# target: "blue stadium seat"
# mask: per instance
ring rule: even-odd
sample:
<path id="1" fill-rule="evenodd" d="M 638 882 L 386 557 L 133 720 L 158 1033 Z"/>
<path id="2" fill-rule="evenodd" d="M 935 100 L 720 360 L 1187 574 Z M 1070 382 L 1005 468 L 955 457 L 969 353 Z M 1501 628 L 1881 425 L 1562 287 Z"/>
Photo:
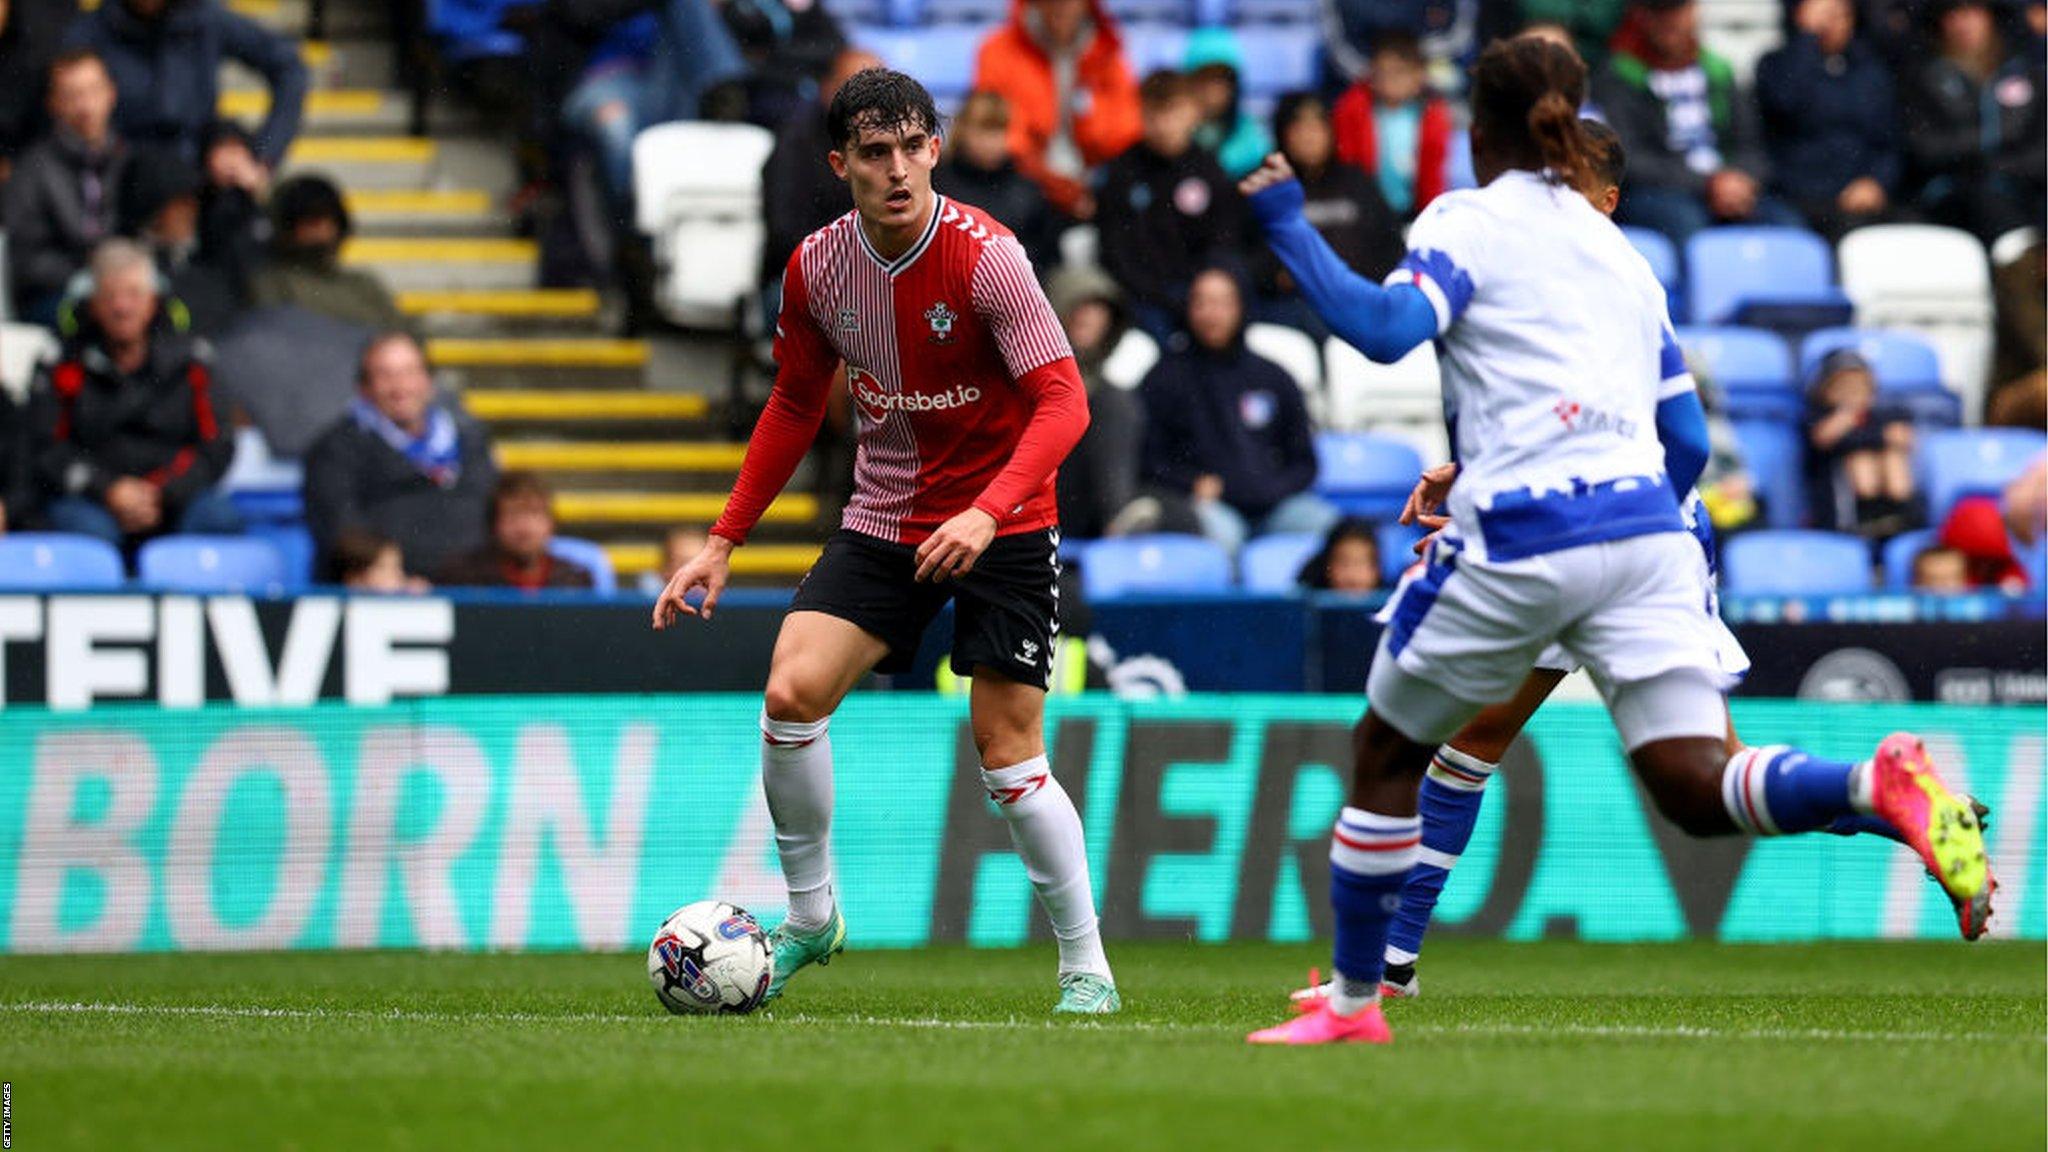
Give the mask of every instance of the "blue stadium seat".
<path id="1" fill-rule="evenodd" d="M 1319 471 L 1315 490 L 1350 514 L 1377 519 L 1391 519 L 1398 516 L 1422 469 L 1421 457 L 1413 447 L 1400 440 L 1363 433 L 1321 433 L 1314 439 Z"/>
<path id="2" fill-rule="evenodd" d="M 267 540 L 243 536 L 182 535 L 160 537 L 143 546 L 138 558 L 138 573 L 141 583 L 158 590 L 194 593 L 262 593 L 282 590 L 286 580 L 286 561 L 277 546 Z"/>
<path id="3" fill-rule="evenodd" d="M 1683 350 L 1720 392 L 1724 413 L 1732 420 L 1798 421 L 1803 413 L 1804 403 L 1798 377 L 1794 375 L 1790 351 L 1785 341 L 1774 333 L 1758 329 L 1727 326 L 1680 327 L 1675 333 Z"/>
<path id="4" fill-rule="evenodd" d="M 301 591 L 315 582 L 313 571 L 317 548 L 309 529 L 303 524 L 279 524 L 251 523 L 246 530 L 246 536 L 266 541 L 276 547 L 284 563 L 283 590 L 290 592 Z"/>
<path id="5" fill-rule="evenodd" d="M 118 589 L 124 584 L 125 571 L 119 550 L 94 537 L 61 533 L 18 532 L 0 536 L 0 590 L 93 591 Z"/>
<path id="6" fill-rule="evenodd" d="M 1421 560 L 1413 551 L 1415 544 L 1426 535 L 1426 530 L 1417 525 L 1403 525 L 1391 518 L 1378 526 L 1377 536 L 1381 557 L 1382 579 L 1390 587 L 1397 583 L 1402 573 Z"/>
<path id="7" fill-rule="evenodd" d="M 1288 593 L 1299 589 L 1298 578 L 1302 568 L 1322 547 L 1323 535 L 1315 533 L 1280 533 L 1260 537 L 1247 542 L 1239 553 L 1240 582 L 1246 590 L 1259 593 Z"/>
<path id="8" fill-rule="evenodd" d="M 1247 97 L 1274 97 L 1295 90 L 1314 89 L 1317 85 L 1319 67 L 1320 31 L 1312 25 L 1259 25 L 1237 28 L 1237 36 L 1243 52 L 1244 68 L 1241 82 Z"/>
<path id="9" fill-rule="evenodd" d="M 881 24 L 887 17 L 887 8 L 884 0 L 827 0 L 825 6 L 842 26 Z M 850 41 L 858 45 L 860 41 Z"/>
<path id="10" fill-rule="evenodd" d="M 1130 25 L 1124 29 L 1126 52 L 1139 79 L 1160 70 L 1178 70 L 1185 58 L 1188 33 L 1185 27 L 1176 24 L 1154 23 L 1149 22 Z"/>
<path id="11" fill-rule="evenodd" d="M 1154 534 L 1106 539 L 1090 545 L 1083 568 L 1083 587 L 1090 600 L 1102 600 L 1132 593 L 1198 593 L 1227 591 L 1231 586 L 1230 556 L 1219 546 L 1201 536 Z"/>
<path id="12" fill-rule="evenodd" d="M 1737 595 L 1820 596 L 1858 594 L 1871 590 L 1871 567 L 1868 546 L 1861 538 L 1844 533 L 1798 530 L 1758 530 L 1731 537 L 1721 547 L 1723 590 Z"/>
<path id="13" fill-rule="evenodd" d="M 1916 422 L 1955 428 L 1962 421 L 1962 399 L 1943 385 L 1939 353 L 1921 337 L 1910 333 L 1832 327 L 1809 334 L 1800 346 L 1800 380 L 1812 381 L 1815 370 L 1826 355 L 1842 347 L 1853 347 L 1871 364 L 1876 383 L 1886 401 L 1908 409 Z"/>
<path id="14" fill-rule="evenodd" d="M 1750 226 L 1708 228 L 1694 235 L 1686 247 L 1685 262 L 1690 321 L 1695 324 L 1747 323 L 1781 329 L 1809 330 L 1847 322 L 1853 312 L 1845 295 L 1834 285 L 1832 252 L 1823 239 L 1802 229 Z"/>
<path id="15" fill-rule="evenodd" d="M 1898 534 L 1885 543 L 1881 554 L 1885 588 L 1892 591 L 1911 590 L 1913 561 L 1921 551 L 1936 544 L 1939 536 L 1938 529 L 1925 528 Z"/>
<path id="16" fill-rule="evenodd" d="M 1974 493 L 1998 493 L 2037 456 L 2048 448 L 2048 436 L 2036 430 L 2013 428 L 1937 430 L 1921 434 L 1917 462 L 1920 481 L 1932 524 L 1942 523 L 1957 497 Z"/>
<path id="17" fill-rule="evenodd" d="M 1773 528 L 1787 529 L 1800 527 L 1806 522 L 1808 501 L 1804 476 L 1804 448 L 1797 428 L 1779 421 L 1734 421 L 1733 427 L 1744 456 L 1746 466 L 1765 502 L 1766 523 Z"/>
<path id="18" fill-rule="evenodd" d="M 1220 5 L 1222 20 L 1217 22 L 1228 24 L 1267 23 L 1315 26 L 1320 18 L 1320 4 L 1315 0 L 1209 0 Z M 1198 19 L 1203 13 L 1205 4 L 1197 3 Z"/>
<path id="19" fill-rule="evenodd" d="M 1008 0 L 921 0 L 920 20 L 936 23 L 960 23 L 980 26 L 985 31 L 1006 19 L 1010 6 Z M 901 3 L 907 0 L 896 0 Z"/>
<path id="20" fill-rule="evenodd" d="M 979 46 L 988 33 L 983 27 L 950 24 L 927 27 L 898 29 L 856 28 L 849 31 L 850 42 L 878 53 L 889 66 L 912 75 L 924 85 L 944 113 L 953 113 L 970 89 Z"/>
<path id="21" fill-rule="evenodd" d="M 1127 28 L 1132 25 L 1149 23 L 1182 27 L 1188 26 L 1193 16 L 1191 0 L 1107 0 L 1106 6 L 1115 20 Z"/>
<path id="22" fill-rule="evenodd" d="M 581 538 L 555 536 L 550 543 L 549 551 L 552 556 L 575 563 L 585 568 L 591 573 L 594 592 L 609 595 L 616 591 L 616 576 L 608 554 L 599 543 Z"/>
<path id="23" fill-rule="evenodd" d="M 1673 316 L 1682 314 L 1679 304 L 1683 278 L 1679 252 L 1670 239 L 1655 230 L 1638 227 L 1623 227 L 1621 231 L 1635 249 L 1645 258 L 1659 282 L 1665 288 Z"/>

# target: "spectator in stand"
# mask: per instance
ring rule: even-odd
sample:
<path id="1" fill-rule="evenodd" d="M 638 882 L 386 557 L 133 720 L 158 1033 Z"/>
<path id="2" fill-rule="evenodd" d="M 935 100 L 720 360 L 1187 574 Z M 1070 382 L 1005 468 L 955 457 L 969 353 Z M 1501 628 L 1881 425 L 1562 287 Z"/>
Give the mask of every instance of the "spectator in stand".
<path id="1" fill-rule="evenodd" d="M 1917 490 L 1913 470 L 1914 429 L 1907 414 L 1878 405 L 1875 379 L 1869 364 L 1853 349 L 1843 348 L 1830 353 L 1817 365 L 1808 396 L 1808 412 L 1805 425 L 1809 481 L 1816 495 L 1815 519 L 1820 525 L 1882 539 L 1914 527 L 1917 520 Z"/>
<path id="2" fill-rule="evenodd" d="M 395 541 L 367 530 L 351 529 L 341 532 L 333 545 L 331 561 L 334 580 L 352 592 L 391 594 L 423 594 L 431 590 L 432 585 L 422 577 L 407 575 L 402 553 Z"/>
<path id="3" fill-rule="evenodd" d="M 720 6 L 723 21 L 746 62 L 747 119 L 771 129 L 781 124 L 813 98 L 821 79 L 848 44 L 839 24 L 826 5 L 813 0 L 723 0 Z"/>
<path id="4" fill-rule="evenodd" d="M 1321 16 L 1330 69 L 1341 84 L 1363 80 L 1372 73 L 1370 55 L 1390 34 L 1416 37 L 1426 58 L 1431 81 L 1441 92 L 1463 92 L 1466 69 L 1481 48 L 1493 39 L 1512 34 L 1522 14 L 1512 0 L 1323 0 Z"/>
<path id="5" fill-rule="evenodd" d="M 697 555 L 709 541 L 708 531 L 701 525 L 685 525 L 671 528 L 665 535 L 663 545 L 663 557 L 658 570 L 641 573 L 637 586 L 642 594 L 651 597 L 658 596 L 676 572 Z"/>
<path id="6" fill-rule="evenodd" d="M 322 175 L 300 175 L 279 184 L 272 199 L 272 246 L 268 263 L 255 274 L 250 295 L 253 307 L 292 305 L 373 330 L 399 329 L 408 326 L 389 290 L 370 272 L 342 267 L 340 250 L 352 231 L 352 222 L 340 189 Z"/>
<path id="7" fill-rule="evenodd" d="M 1305 589 L 1352 594 L 1364 594 L 1380 590 L 1383 585 L 1381 556 L 1375 526 L 1368 521 L 1357 518 L 1344 518 L 1331 527 L 1319 551 L 1305 563 L 1297 578 L 1297 583 Z"/>
<path id="8" fill-rule="evenodd" d="M 1634 0 L 1604 69 L 1595 77 L 1592 95 L 1625 146 L 1632 167 L 1616 217 L 1619 223 L 1659 230 L 1682 249 L 1693 234 L 1715 223 L 1746 223 L 1800 227 L 1798 213 L 1762 192 L 1769 173 L 1749 96 L 1738 86 L 1731 64 L 1700 46 L 1697 0 Z"/>
<path id="9" fill-rule="evenodd" d="M 1955 550 L 1964 557 L 1969 587 L 1976 589 L 1989 589 L 2012 593 L 2025 592 L 2029 584 L 2027 573 L 2014 551 L 2006 520 L 1997 498 L 1989 495 L 1970 495 L 1957 500 L 1942 523 L 1938 539 L 1942 547 Z"/>
<path id="10" fill-rule="evenodd" d="M 946 156 L 933 175 L 934 187 L 942 193 L 983 209 L 1012 229 L 1035 267 L 1046 271 L 1059 264 L 1057 220 L 1038 186 L 1020 173 L 1008 153 L 1007 138 L 1010 116 L 1008 106 L 999 94 L 983 91 L 969 94 L 946 139 Z"/>
<path id="11" fill-rule="evenodd" d="M 391 330 L 373 340 L 361 353 L 358 394 L 347 415 L 315 443 L 305 459 L 305 498 L 308 524 L 330 571 L 336 542 L 345 529 L 368 529 L 399 542 L 409 573 L 435 572 L 452 557 L 474 550 L 485 541 L 487 504 L 497 477 L 490 446 L 483 429 L 437 398 L 423 349 L 413 335 Z"/>
<path id="12" fill-rule="evenodd" d="M 1196 145 L 1214 155 L 1227 174 L 1236 180 L 1256 168 L 1273 148 L 1272 140 L 1266 129 L 1243 106 L 1242 84 L 1243 52 L 1235 34 L 1226 27 L 1197 27 L 1190 35 L 1183 64 L 1202 115 L 1194 137 Z"/>
<path id="13" fill-rule="evenodd" d="M 0 182 L 5 180 L 10 166 L 30 145 L 47 134 L 49 124 L 46 108 L 46 73 L 59 50 L 66 27 L 77 14 L 76 0 L 0 0 Z"/>
<path id="14" fill-rule="evenodd" d="M 1143 86 L 1143 137 L 1104 170 L 1098 218 L 1101 262 L 1127 294 L 1137 324 L 1157 339 L 1169 337 L 1186 305 L 1188 286 L 1196 269 L 1220 259 L 1238 258 L 1247 228 L 1241 195 L 1213 157 L 1192 145 L 1199 111 L 1186 77 L 1165 71 L 1148 77 Z"/>
<path id="15" fill-rule="evenodd" d="M 530 592 L 548 589 L 592 589 L 594 582 L 591 572 L 580 565 L 552 555 L 549 550 L 555 534 L 551 491 L 536 473 L 514 470 L 500 476 L 490 496 L 490 541 L 480 549 L 456 560 L 443 572 L 443 585 L 512 588 Z"/>
<path id="16" fill-rule="evenodd" d="M 1054 207 L 1070 217 L 1087 221 L 1095 215 L 1095 204 L 1089 190 L 1098 169 L 1130 148 L 1141 134 L 1138 90 L 1118 28 L 1102 0 L 1015 0 L 1009 21 L 983 42 L 977 57 L 973 88 L 1001 93 L 1011 107 L 1010 150 L 1022 171 L 1039 184 Z"/>
<path id="17" fill-rule="evenodd" d="M 1373 175 L 1387 204 L 1400 216 L 1409 220 L 1446 188 L 1453 125 L 1449 104 L 1428 88 L 1426 64 L 1416 37 L 1404 32 L 1389 32 L 1373 47 L 1371 75 L 1354 83 L 1338 100 L 1332 114 L 1338 158 Z"/>
<path id="18" fill-rule="evenodd" d="M 763 254 L 763 282 L 776 284 L 791 255 L 806 235 L 854 209 L 848 185 L 835 175 L 826 156 L 839 147 L 826 130 L 826 109 L 844 81 L 863 69 L 882 66 L 882 59 L 858 48 L 841 52 L 819 86 L 817 106 L 792 115 L 777 132 L 776 143 L 764 167 L 762 180 L 763 212 L 766 236 Z"/>
<path id="19" fill-rule="evenodd" d="M 1941 594 L 1967 593 L 1973 590 L 1969 568 L 1969 558 L 1959 550 L 1937 544 L 1923 549 L 1913 558 L 1911 577 L 1913 590 L 1924 593 Z"/>
<path id="20" fill-rule="evenodd" d="M 1907 75 L 1902 103 L 1906 148 L 1919 189 L 1918 204 L 1934 221 L 1973 231 L 1988 247 L 2023 228 L 2040 228 L 2048 211 L 2048 154 L 2047 79 L 2039 52 L 2009 52 L 1987 0 L 1942 0 L 1932 8 L 1932 36 L 1924 60 Z"/>
<path id="21" fill-rule="evenodd" d="M 167 306 L 176 310 L 183 330 L 208 338 L 218 336 L 235 319 L 240 306 L 229 273 L 204 257 L 199 244 L 199 224 L 201 177 L 197 169 L 172 153 L 163 153 L 127 167 L 119 193 L 121 232 L 136 239 L 151 251 L 168 295 Z"/>
<path id="22" fill-rule="evenodd" d="M 1771 161 L 1772 187 L 1832 243 L 1854 227 L 1889 220 L 1902 169 L 1895 139 L 1896 109 L 1891 72 L 1875 49 L 1856 35 L 1855 10 L 1850 0 L 1799 0 L 1795 16 L 1797 34 L 1785 45 L 1763 57 L 1756 71 L 1756 97 Z"/>
<path id="23" fill-rule="evenodd" d="M 1306 201 L 1302 214 L 1349 268 L 1376 283 L 1382 280 L 1405 254 L 1400 221 L 1387 203 L 1376 182 L 1359 168 L 1336 158 L 1330 112 L 1320 97 L 1300 91 L 1282 96 L 1274 112 L 1273 134 L 1302 185 Z M 1256 312 L 1261 319 L 1299 328 L 1322 340 L 1329 330 L 1301 300 L 1291 278 L 1266 244 L 1256 246 L 1252 259 L 1259 300 Z"/>
<path id="24" fill-rule="evenodd" d="M 1627 13 L 1628 0 L 1520 0 L 1519 11 L 1523 31 L 1535 26 L 1553 26 L 1562 30 L 1566 36 L 1560 42 L 1573 47 L 1585 61 L 1590 75 L 1597 72 L 1609 58 L 1610 46 Z"/>
<path id="25" fill-rule="evenodd" d="M 1143 450 L 1143 478 L 1163 504 L 1189 505 L 1205 536 L 1234 554 L 1250 536 L 1276 532 L 1325 532 L 1340 516 L 1336 509 L 1311 491 L 1317 472 L 1310 420 L 1298 385 L 1281 367 L 1247 350 L 1243 341 L 1245 290 L 1236 274 L 1213 265 L 1199 272 L 1190 287 L 1186 317 L 1187 340 L 1178 340 L 1147 376 L 1140 390 L 1148 419 Z"/>
<path id="26" fill-rule="evenodd" d="M 270 111 L 256 134 L 258 159 L 275 171 L 298 132 L 309 80 L 297 43 L 227 10 L 218 0 L 106 0 L 94 10 L 80 15 L 67 34 L 70 45 L 91 48 L 103 58 L 122 96 L 115 110 L 115 125 L 130 142 L 167 146 L 196 162 L 203 133 L 215 119 L 222 62 L 233 60 L 261 75 L 269 87 Z"/>
<path id="27" fill-rule="evenodd" d="M 199 197 L 198 245 L 204 260 L 226 273 L 236 300 L 248 299 L 256 270 L 261 264 L 272 228 L 266 212 L 271 180 L 270 170 L 256 158 L 253 137 L 234 120 L 220 120 L 210 127 L 202 142 L 201 157 L 204 178 Z"/>
<path id="28" fill-rule="evenodd" d="M 1119 516 L 1138 499 L 1138 459 L 1145 429 L 1145 413 L 1135 392 L 1108 382 L 1103 368 L 1129 327 L 1120 290 L 1110 278 L 1093 266 L 1071 266 L 1056 271 L 1047 284 L 1047 299 L 1060 319 L 1086 387 L 1090 416 L 1089 426 L 1056 475 L 1061 530 L 1077 540 L 1120 534 Z M 1158 526 L 1158 503 L 1153 501 L 1148 512 L 1139 513 L 1154 527 Z M 1191 520 L 1177 527 L 1192 532 L 1198 528 Z"/>
<path id="29" fill-rule="evenodd" d="M 17 312 L 28 321 L 54 327 L 66 287 L 99 243 L 118 232 L 117 188 L 130 159 L 130 149 L 111 125 L 117 92 L 101 59 L 89 51 L 75 50 L 62 53 L 51 66 L 48 82 L 48 105 L 53 124 L 50 135 L 20 155 L 0 200 L 8 241 L 8 269 Z"/>
<path id="30" fill-rule="evenodd" d="M 234 450 L 232 434 L 217 412 L 203 348 L 175 330 L 160 306 L 156 269 L 148 252 L 130 240 L 114 239 L 100 244 L 89 261 L 93 287 L 81 326 L 60 360 L 41 369 L 32 388 L 29 421 L 36 482 L 47 503 L 44 516 L 52 530 L 90 535 L 123 547 L 166 532 L 233 533 L 241 531 L 241 520 L 226 496 L 211 490 L 229 466 Z"/>

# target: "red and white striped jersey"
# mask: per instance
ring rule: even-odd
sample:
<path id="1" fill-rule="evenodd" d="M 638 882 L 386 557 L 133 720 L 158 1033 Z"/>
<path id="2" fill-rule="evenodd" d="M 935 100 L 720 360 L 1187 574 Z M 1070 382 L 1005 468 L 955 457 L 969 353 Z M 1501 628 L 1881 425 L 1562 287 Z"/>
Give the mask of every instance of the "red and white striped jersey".
<path id="1" fill-rule="evenodd" d="M 892 261 L 875 252 L 853 212 L 810 235 L 793 255 L 786 271 L 776 337 L 777 383 L 729 505 L 714 532 L 740 541 L 787 478 L 785 435 L 809 446 L 835 366 L 843 359 L 858 426 L 855 494 L 843 513 L 843 527 L 884 539 L 917 544 L 947 519 L 973 506 L 994 515 L 1001 534 L 1043 529 L 1057 523 L 1053 473 L 1086 424 L 1085 396 L 1066 337 L 1014 235 L 979 210 L 936 195 L 931 220 L 916 245 Z"/>

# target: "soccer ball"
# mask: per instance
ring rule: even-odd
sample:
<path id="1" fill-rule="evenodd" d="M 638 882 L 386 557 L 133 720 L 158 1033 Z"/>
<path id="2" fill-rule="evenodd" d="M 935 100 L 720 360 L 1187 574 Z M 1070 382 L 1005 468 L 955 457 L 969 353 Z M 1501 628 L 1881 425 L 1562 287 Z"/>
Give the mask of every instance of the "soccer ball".
<path id="1" fill-rule="evenodd" d="M 743 1014 L 753 1011 L 764 1001 L 772 973 L 772 949 L 765 933 L 753 915 L 727 902 L 707 900 L 689 904 L 672 913 L 659 929 L 649 949 L 647 963 L 649 978 L 659 1001 L 672 1012 L 679 1014 Z"/>

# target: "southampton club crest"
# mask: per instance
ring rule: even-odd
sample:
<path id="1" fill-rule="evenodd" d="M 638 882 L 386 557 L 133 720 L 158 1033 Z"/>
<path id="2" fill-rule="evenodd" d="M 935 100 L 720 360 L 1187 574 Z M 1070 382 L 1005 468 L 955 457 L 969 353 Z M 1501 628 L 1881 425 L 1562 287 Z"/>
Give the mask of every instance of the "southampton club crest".
<path id="1" fill-rule="evenodd" d="M 935 344 L 950 344 L 954 338 L 953 328 L 958 315 L 942 301 L 936 303 L 923 314 L 930 327 L 930 341 Z"/>

